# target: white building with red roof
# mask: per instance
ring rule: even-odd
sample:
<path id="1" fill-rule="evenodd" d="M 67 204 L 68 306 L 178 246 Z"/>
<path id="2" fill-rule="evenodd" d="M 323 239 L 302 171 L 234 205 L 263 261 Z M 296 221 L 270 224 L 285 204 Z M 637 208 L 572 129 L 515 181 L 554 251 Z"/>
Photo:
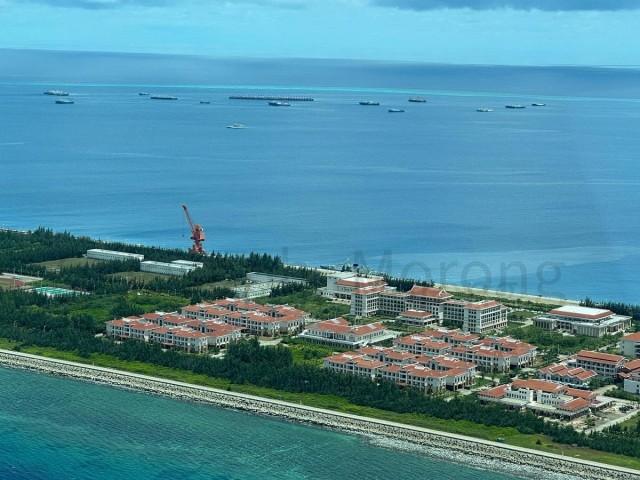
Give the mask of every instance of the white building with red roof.
<path id="1" fill-rule="evenodd" d="M 571 366 L 564 363 L 556 363 L 540 369 L 538 371 L 538 377 L 545 380 L 552 381 L 580 388 L 587 388 L 591 380 L 595 379 L 598 375 L 595 371 L 586 369 L 581 367 Z"/>
<path id="2" fill-rule="evenodd" d="M 631 358 L 640 358 L 640 332 L 637 332 L 624 336 L 621 341 L 621 353 L 625 356 Z"/>
<path id="3" fill-rule="evenodd" d="M 446 389 L 457 390 L 473 383 L 476 375 L 476 366 L 472 364 L 444 356 L 429 357 L 425 356 L 421 357 L 409 353 L 388 348 L 370 347 L 363 347 L 357 351 L 335 354 L 324 359 L 324 367 L 340 373 L 358 375 L 389 381 L 405 386 L 416 388 L 425 392 L 434 392 Z"/>
<path id="4" fill-rule="evenodd" d="M 321 321 L 308 326 L 298 337 L 320 343 L 353 347 L 359 347 L 383 341 L 389 339 L 394 338 L 394 334 L 386 330 L 382 322 L 378 322 L 362 325 L 351 325 L 345 318 L 339 317 L 333 319 Z"/>
<path id="5" fill-rule="evenodd" d="M 453 295 L 438 287 L 433 287 L 414 285 L 408 293 L 407 300 L 407 309 L 427 311 L 433 314 L 439 318 L 442 318 L 442 305 L 453 298 Z"/>
<path id="6" fill-rule="evenodd" d="M 484 371 L 505 372 L 512 368 L 520 368 L 532 365 L 537 355 L 537 348 L 530 344 L 508 337 L 488 337 L 481 339 L 477 334 L 464 333 L 458 330 L 440 329 L 428 329 L 422 332 L 396 338 L 393 343 L 396 348 L 418 355 L 434 356 L 439 355 L 447 355 L 463 361 L 475 364 Z"/>
<path id="7" fill-rule="evenodd" d="M 632 326 L 632 317 L 622 315 L 618 315 L 609 310 L 605 309 L 571 305 L 567 305 L 552 310 L 534 319 L 534 325 L 538 327 L 550 330 L 559 330 L 568 332 L 574 334 L 595 337 L 601 337 L 605 335 L 610 335 L 626 331 Z"/>
<path id="8" fill-rule="evenodd" d="M 290 334 L 295 333 L 303 329 L 309 317 L 308 313 L 287 305 L 264 305 L 246 300 L 229 298 L 183 307 L 181 311 L 182 315 L 188 318 L 201 321 L 210 320 L 217 320 L 240 328 L 246 333 L 265 336 L 274 336 L 280 334 Z"/>
<path id="9" fill-rule="evenodd" d="M 439 323 L 439 318 L 431 312 L 419 310 L 410 309 L 402 312 L 396 317 L 396 320 L 409 326 L 422 327 L 437 326 Z"/>
<path id="10" fill-rule="evenodd" d="M 473 302 L 465 301 L 452 300 L 442 303 L 442 309 L 443 321 L 457 324 L 463 331 L 481 334 L 494 331 L 501 331 L 507 326 L 509 309 L 501 303 L 494 300 L 485 300 Z"/>
<path id="11" fill-rule="evenodd" d="M 478 397 L 482 400 L 501 403 L 516 408 L 526 408 L 541 414 L 558 417 L 572 418 L 586 413 L 591 409 L 602 408 L 606 403 L 597 399 L 595 392 L 584 390 L 575 389 L 563 384 L 539 379 L 517 379 L 512 384 L 500 385 L 478 393 Z"/>
<path id="12" fill-rule="evenodd" d="M 610 354 L 594 351 L 581 350 L 576 356 L 576 366 L 595 371 L 597 374 L 605 377 L 616 378 L 625 365 L 625 358 L 619 355 Z"/>
<path id="13" fill-rule="evenodd" d="M 206 352 L 210 343 L 210 337 L 205 334 L 186 326 L 167 325 L 166 326 L 146 320 L 141 317 L 125 317 L 127 318 L 117 319 L 106 322 L 106 329 L 107 335 L 120 340 L 132 339 L 152 343 L 158 343 L 168 348 L 173 347 L 183 349 L 189 352 L 200 353 Z"/>

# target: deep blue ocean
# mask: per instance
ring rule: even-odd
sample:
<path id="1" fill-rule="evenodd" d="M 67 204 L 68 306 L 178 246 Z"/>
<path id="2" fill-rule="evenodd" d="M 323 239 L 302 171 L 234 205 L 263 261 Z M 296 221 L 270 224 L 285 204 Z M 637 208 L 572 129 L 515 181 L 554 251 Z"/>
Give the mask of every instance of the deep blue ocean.
<path id="1" fill-rule="evenodd" d="M 0 51 L 0 226 L 23 229 L 41 226 L 108 239 L 187 248 L 190 242 L 180 203 L 187 202 L 196 221 L 205 225 L 208 249 L 233 253 L 257 251 L 282 255 L 286 261 L 314 265 L 354 262 L 394 274 L 540 294 L 640 302 L 640 216 L 640 70 L 607 68 L 458 66 L 310 60 L 219 60 L 200 57 L 4 51 Z M 228 100 L 230 94 L 292 94 L 313 96 L 317 101 L 278 108 L 258 102 Z M 75 105 L 57 105 L 41 92 L 54 87 L 70 91 Z M 140 91 L 179 96 L 179 101 L 154 101 L 138 95 Z M 425 96 L 428 104 L 407 103 L 412 95 Z M 529 106 L 521 111 L 503 108 L 511 102 Z M 244 130 L 224 128 L 235 121 L 248 125 Z M 379 107 L 357 105 L 362 100 L 380 101 Z M 405 108 L 405 113 L 387 113 L 389 107 Z M 495 109 L 489 113 L 476 113 L 478 106 Z M 533 102 L 547 103 L 545 107 L 530 107 Z"/>
<path id="2" fill-rule="evenodd" d="M 0 479 L 5 480 L 120 480 L 124 479 L 227 480 L 347 480 L 352 479 L 391 480 L 514 480 L 521 477 L 447 462 L 422 453 L 401 451 L 373 444 L 365 438 L 233 411 L 27 372 L 0 368 L 0 450 Z"/>

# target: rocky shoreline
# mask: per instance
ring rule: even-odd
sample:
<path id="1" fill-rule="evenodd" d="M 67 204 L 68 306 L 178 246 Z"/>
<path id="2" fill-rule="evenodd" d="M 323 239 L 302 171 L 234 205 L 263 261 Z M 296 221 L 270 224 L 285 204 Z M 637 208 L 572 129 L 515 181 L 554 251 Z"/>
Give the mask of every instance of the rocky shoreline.
<path id="1" fill-rule="evenodd" d="M 576 474 L 584 480 L 640 480 L 639 471 L 555 455 L 452 434 L 362 417 L 253 396 L 104 368 L 52 359 L 0 349 L 0 366 L 25 369 L 154 394 L 168 396 L 178 399 L 206 403 L 212 405 L 282 418 L 286 420 L 307 423 L 354 434 L 381 437 L 397 445 L 409 445 L 416 448 L 445 450 L 454 455 L 472 456 L 483 463 L 500 462 L 513 466 L 521 473 L 524 467 L 545 472 L 547 479 L 551 473 L 575 478 Z"/>

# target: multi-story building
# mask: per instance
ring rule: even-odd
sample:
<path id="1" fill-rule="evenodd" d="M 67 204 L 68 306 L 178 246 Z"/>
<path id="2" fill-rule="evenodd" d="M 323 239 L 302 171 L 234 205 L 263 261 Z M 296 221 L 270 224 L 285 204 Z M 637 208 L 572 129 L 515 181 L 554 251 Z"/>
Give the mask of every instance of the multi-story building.
<path id="1" fill-rule="evenodd" d="M 598 409 L 605 405 L 598 400 L 595 393 L 590 391 L 575 389 L 559 383 L 536 379 L 528 380 L 519 379 L 510 384 L 501 385 L 481 392 L 477 395 L 481 400 L 502 403 L 517 408 L 527 408 L 543 415 L 558 417 L 573 418 L 586 413 L 591 409 Z"/>
<path id="2" fill-rule="evenodd" d="M 550 330 L 559 330 L 578 335 L 582 335 L 594 337 L 601 337 L 605 335 L 610 335 L 623 332 L 630 328 L 633 320 L 630 316 L 618 315 L 609 310 L 579 306 L 567 305 L 552 310 L 534 319 L 534 324 L 538 327 Z"/>
<path id="3" fill-rule="evenodd" d="M 175 263 L 152 261 L 147 260 L 140 263 L 140 270 L 144 272 L 155 273 L 165 275 L 182 276 L 193 271 L 197 267 Z"/>
<path id="4" fill-rule="evenodd" d="M 298 337 L 321 343 L 353 347 L 358 347 L 379 342 L 395 336 L 387 331 L 381 322 L 372 323 L 363 325 L 350 325 L 348 321 L 341 317 L 315 323 L 308 326 Z"/>
<path id="5" fill-rule="evenodd" d="M 430 334 L 429 330 L 422 333 L 410 335 L 396 338 L 393 343 L 395 347 L 403 351 L 406 351 L 416 355 L 421 355 L 434 356 L 447 354 L 451 351 L 452 345 L 442 340 L 434 339 Z"/>
<path id="6" fill-rule="evenodd" d="M 421 327 L 437 326 L 439 321 L 437 316 L 427 311 L 414 310 L 410 309 L 402 312 L 396 317 L 396 320 L 410 326 Z"/>
<path id="7" fill-rule="evenodd" d="M 174 260 L 170 262 L 170 263 L 187 267 L 193 270 L 198 268 L 202 268 L 204 267 L 204 263 L 203 262 L 199 262 L 186 260 Z"/>
<path id="8" fill-rule="evenodd" d="M 453 295 L 440 288 L 434 287 L 427 287 L 414 285 L 408 293 L 406 304 L 407 309 L 427 311 L 441 319 L 443 314 L 442 309 L 443 304 L 453 298 Z"/>
<path id="9" fill-rule="evenodd" d="M 428 329 L 423 332 L 396 338 L 393 345 L 397 348 L 418 355 L 434 356 L 439 355 L 447 355 L 466 362 L 473 363 L 485 371 L 504 372 L 512 368 L 520 368 L 532 365 L 537 355 L 537 348 L 530 344 L 508 337 L 489 337 L 481 339 L 478 335 L 440 328 L 434 330 Z"/>
<path id="10" fill-rule="evenodd" d="M 477 302 L 457 301 L 447 301 L 442 303 L 442 309 L 443 321 L 451 323 L 455 323 L 459 325 L 463 331 L 482 334 L 493 331 L 499 331 L 503 329 L 507 326 L 508 316 L 508 308 L 494 300 L 485 300 Z"/>
<path id="11" fill-rule="evenodd" d="M 637 332 L 624 336 L 621 341 L 621 353 L 625 356 L 631 358 L 640 358 L 640 332 Z"/>
<path id="12" fill-rule="evenodd" d="M 414 285 L 409 292 L 400 292 L 394 287 L 389 287 L 382 276 L 364 276 L 347 272 L 333 272 L 327 275 L 327 285 L 318 290 L 323 296 L 351 302 L 351 315 L 362 317 L 378 315 L 396 316 L 408 310 L 421 311 L 432 313 L 438 320 L 442 318 L 442 304 L 454 297 L 441 288 Z"/>
<path id="13" fill-rule="evenodd" d="M 355 352 L 348 352 L 333 355 L 324 359 L 324 366 L 337 372 L 365 376 L 375 379 L 380 379 L 419 389 L 426 392 L 436 392 L 444 389 L 457 390 L 473 383 L 476 373 L 475 365 L 445 356 L 430 357 L 413 355 L 405 351 L 400 351 L 389 348 L 373 347 L 364 347 Z"/>
<path id="14" fill-rule="evenodd" d="M 624 390 L 629 393 L 640 395 L 640 371 L 633 374 L 627 378 L 624 379 Z"/>
<path id="15" fill-rule="evenodd" d="M 212 302 L 186 306 L 182 310 L 182 315 L 191 319 L 204 320 L 219 320 L 225 323 L 242 328 L 246 332 L 254 335 L 273 336 L 280 334 L 290 334 L 298 332 L 304 327 L 309 316 L 306 312 L 287 305 L 263 305 L 246 300 L 228 298 Z"/>
<path id="16" fill-rule="evenodd" d="M 125 318 L 113 320 L 106 322 L 106 330 L 108 335 L 121 340 L 130 339 L 153 343 L 157 343 L 169 348 L 173 347 L 185 350 L 189 352 L 200 353 L 206 352 L 210 343 L 209 336 L 191 328 L 183 326 L 165 326 L 146 320 L 141 317 L 129 317 Z"/>
<path id="17" fill-rule="evenodd" d="M 89 249 L 86 253 L 86 257 L 92 259 L 112 261 L 128 261 L 133 260 L 141 262 L 144 260 L 144 255 L 125 252 L 115 251 L 100 249 Z"/>
<path id="18" fill-rule="evenodd" d="M 350 272 L 332 272 L 326 276 L 327 280 L 327 286 L 319 289 L 319 293 L 323 296 L 330 298 L 351 301 L 352 291 L 370 287 L 383 287 L 387 284 L 381 276 L 365 276 Z"/>
<path id="19" fill-rule="evenodd" d="M 573 366 L 569 366 L 562 363 L 556 363 L 538 370 L 538 377 L 541 379 L 564 384 L 580 388 L 587 388 L 591 380 L 595 379 L 598 375 L 595 371 Z"/>
<path id="20" fill-rule="evenodd" d="M 595 371 L 598 375 L 612 378 L 616 378 L 624 366 L 625 362 L 625 358 L 620 355 L 616 355 L 593 351 L 581 350 L 576 357 L 576 365 L 582 368 Z"/>

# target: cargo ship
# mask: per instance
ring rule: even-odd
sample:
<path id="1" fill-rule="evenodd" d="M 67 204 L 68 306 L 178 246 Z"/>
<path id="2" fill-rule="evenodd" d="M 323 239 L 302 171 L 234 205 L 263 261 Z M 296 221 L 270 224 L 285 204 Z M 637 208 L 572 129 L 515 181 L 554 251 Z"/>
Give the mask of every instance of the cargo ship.
<path id="1" fill-rule="evenodd" d="M 228 98 L 234 100 L 244 100 L 267 101 L 294 102 L 310 102 L 315 100 L 311 97 L 299 96 L 274 96 L 252 95 L 233 95 Z"/>
<path id="2" fill-rule="evenodd" d="M 44 95 L 57 96 L 69 96 L 69 93 L 61 90 L 48 90 L 44 92 Z"/>
<path id="3" fill-rule="evenodd" d="M 178 100 L 178 97 L 174 96 L 164 95 L 154 95 L 150 96 L 150 99 L 155 100 Z"/>

